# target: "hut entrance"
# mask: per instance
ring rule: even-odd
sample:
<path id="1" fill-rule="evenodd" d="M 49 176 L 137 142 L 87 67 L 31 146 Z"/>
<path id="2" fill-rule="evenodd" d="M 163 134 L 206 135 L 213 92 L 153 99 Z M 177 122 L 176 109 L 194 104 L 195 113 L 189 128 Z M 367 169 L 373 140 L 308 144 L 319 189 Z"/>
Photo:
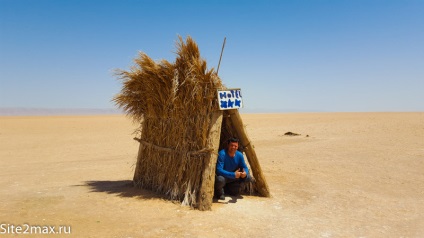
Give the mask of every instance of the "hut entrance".
<path id="1" fill-rule="evenodd" d="M 238 138 L 240 140 L 239 145 L 239 151 L 243 152 L 247 158 L 247 163 L 250 168 L 251 176 L 253 176 L 254 180 L 249 186 L 247 186 L 243 192 L 251 194 L 258 194 L 262 196 L 268 197 L 270 196 L 269 189 L 264 176 L 258 160 L 252 143 L 248 137 L 245 131 L 243 123 L 240 115 L 237 109 L 229 110 L 223 111 L 223 117 L 221 129 L 219 150 L 226 148 L 226 144 L 228 139 L 232 137 Z"/>

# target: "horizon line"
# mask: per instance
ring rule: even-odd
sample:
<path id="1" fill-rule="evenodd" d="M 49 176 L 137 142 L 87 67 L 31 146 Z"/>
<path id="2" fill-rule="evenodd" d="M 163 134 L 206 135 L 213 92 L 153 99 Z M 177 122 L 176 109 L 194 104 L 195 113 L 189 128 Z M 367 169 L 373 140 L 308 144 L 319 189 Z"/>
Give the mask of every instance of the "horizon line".
<path id="1" fill-rule="evenodd" d="M 0 107 L 0 116 L 43 116 L 66 115 L 125 115 L 122 109 L 112 108 L 54 108 L 32 107 Z M 290 109 L 277 109 L 273 110 L 265 109 L 245 109 L 243 108 L 239 110 L 241 114 L 261 114 L 284 113 L 363 113 L 367 112 L 371 113 L 373 112 L 377 113 L 382 112 L 424 112 L 422 111 L 390 111 L 386 110 L 380 111 L 341 111 L 319 110 L 312 110 Z"/>

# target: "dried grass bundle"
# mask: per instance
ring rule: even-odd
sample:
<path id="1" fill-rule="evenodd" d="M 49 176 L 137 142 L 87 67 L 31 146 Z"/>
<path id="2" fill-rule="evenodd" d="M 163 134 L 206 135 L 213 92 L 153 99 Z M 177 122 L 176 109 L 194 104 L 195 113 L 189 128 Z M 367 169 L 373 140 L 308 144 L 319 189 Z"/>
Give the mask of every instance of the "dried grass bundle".
<path id="1" fill-rule="evenodd" d="M 206 61 L 201 58 L 197 44 L 189 37 L 184 41 L 180 36 L 177 45 L 177 55 L 175 63 L 171 63 L 165 60 L 158 62 L 154 61 L 144 53 L 140 53 L 139 58 L 135 59 L 135 64 L 130 71 L 121 70 L 118 74 L 124 84 L 121 92 L 112 100 L 134 120 L 140 123 L 140 138 L 136 138 L 140 143 L 134 178 L 134 183 L 138 186 L 164 194 L 171 199 L 180 201 L 195 208 L 197 204 L 202 177 L 207 161 L 215 151 L 208 147 L 208 137 L 211 127 L 212 114 L 219 110 L 216 91 L 223 88 L 221 81 L 213 69 L 208 71 Z"/>

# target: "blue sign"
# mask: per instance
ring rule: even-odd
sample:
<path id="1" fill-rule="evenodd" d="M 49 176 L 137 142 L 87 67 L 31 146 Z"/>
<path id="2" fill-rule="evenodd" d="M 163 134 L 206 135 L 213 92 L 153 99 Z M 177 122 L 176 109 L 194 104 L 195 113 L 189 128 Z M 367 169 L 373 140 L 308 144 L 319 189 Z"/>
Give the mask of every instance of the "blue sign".
<path id="1" fill-rule="evenodd" d="M 218 90 L 218 99 L 220 111 L 221 110 L 238 109 L 243 107 L 242 97 L 240 89 L 227 89 L 225 90 Z"/>

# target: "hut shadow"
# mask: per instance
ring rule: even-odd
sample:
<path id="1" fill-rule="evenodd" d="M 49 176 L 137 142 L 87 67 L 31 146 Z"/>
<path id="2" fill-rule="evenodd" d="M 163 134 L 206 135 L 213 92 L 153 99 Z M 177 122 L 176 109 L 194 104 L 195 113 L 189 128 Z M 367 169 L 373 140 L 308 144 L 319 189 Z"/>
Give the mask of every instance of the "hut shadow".
<path id="1" fill-rule="evenodd" d="M 109 181 L 105 181 L 85 181 L 85 184 L 79 186 L 88 186 L 91 192 L 100 192 L 108 194 L 112 194 L 121 197 L 133 197 L 141 199 L 160 199 L 164 197 L 151 191 L 140 188 L 134 187 L 132 180 L 127 180 Z"/>
<path id="2" fill-rule="evenodd" d="M 243 199 L 244 198 L 240 195 L 236 196 L 230 196 L 231 198 L 232 199 L 227 202 L 229 203 L 237 203 L 238 198 L 239 199 Z"/>
<path id="3" fill-rule="evenodd" d="M 220 200 L 214 197 L 213 199 L 213 203 L 229 204 L 230 203 L 237 203 L 238 199 L 243 199 L 243 196 L 239 195 L 235 196 L 229 195 L 225 195 L 226 199 L 223 201 L 224 200 Z M 230 200 L 227 201 L 227 197 L 230 197 Z"/>

